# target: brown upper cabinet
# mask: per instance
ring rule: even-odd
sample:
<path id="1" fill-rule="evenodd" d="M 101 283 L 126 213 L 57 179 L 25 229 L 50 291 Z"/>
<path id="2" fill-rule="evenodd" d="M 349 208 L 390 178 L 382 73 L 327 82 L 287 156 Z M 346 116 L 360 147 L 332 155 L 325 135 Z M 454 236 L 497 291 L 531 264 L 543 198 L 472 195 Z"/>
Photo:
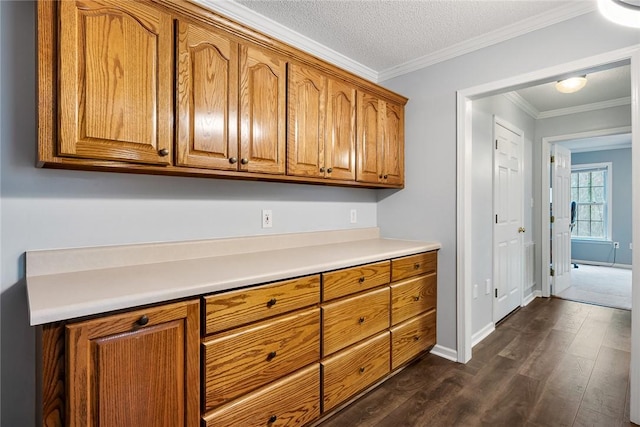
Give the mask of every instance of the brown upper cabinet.
<path id="1" fill-rule="evenodd" d="M 356 92 L 355 87 L 331 78 L 312 68 L 292 64 L 289 69 L 289 110 L 288 125 L 289 137 L 287 149 L 287 173 L 291 175 L 348 180 L 355 180 Z"/>
<path id="2" fill-rule="evenodd" d="M 381 183 L 397 185 L 402 185 L 404 181 L 404 110 L 402 106 L 390 103 L 364 92 L 360 92 L 358 98 L 358 167 L 357 180 L 362 182 Z"/>
<path id="3" fill-rule="evenodd" d="M 59 153 L 65 156 L 166 165 L 171 164 L 172 140 L 172 23 L 171 16 L 148 5 L 135 2 L 102 1 L 60 1 L 60 48 L 59 111 Z"/>
<path id="4" fill-rule="evenodd" d="M 190 2 L 159 0 L 128 2 L 110 0 L 38 1 L 38 101 L 39 109 L 38 166 L 45 167 L 262 180 L 376 188 L 401 188 L 404 184 L 404 106 L 406 98 Z"/>

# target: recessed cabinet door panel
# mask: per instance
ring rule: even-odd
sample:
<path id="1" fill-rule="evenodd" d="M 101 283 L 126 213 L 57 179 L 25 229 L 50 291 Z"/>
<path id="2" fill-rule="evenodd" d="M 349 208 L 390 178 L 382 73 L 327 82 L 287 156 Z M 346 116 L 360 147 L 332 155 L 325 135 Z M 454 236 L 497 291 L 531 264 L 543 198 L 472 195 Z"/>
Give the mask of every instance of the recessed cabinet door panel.
<path id="1" fill-rule="evenodd" d="M 330 79 L 328 83 L 327 110 L 327 129 L 325 141 L 325 151 L 327 178 L 346 180 L 354 180 L 356 175 L 355 155 L 356 133 L 356 92 L 354 87 L 340 81 Z"/>
<path id="2" fill-rule="evenodd" d="M 237 152 L 238 148 L 236 125 L 237 121 L 238 45 L 222 36 L 193 24 L 180 22 L 178 27 L 177 76 L 177 165 L 229 170 L 236 170 L 238 166 Z"/>
<path id="3" fill-rule="evenodd" d="M 403 184 L 404 180 L 404 112 L 402 107 L 392 104 L 387 103 L 385 111 L 384 136 L 384 155 L 383 178 L 385 183 L 390 184 Z"/>
<path id="4" fill-rule="evenodd" d="M 288 158 L 287 173 L 291 175 L 321 177 L 325 176 L 324 153 L 324 139 L 326 92 L 326 77 L 316 70 L 292 64 L 289 69 L 289 121 Z"/>
<path id="5" fill-rule="evenodd" d="M 381 144 L 382 138 L 382 102 L 375 97 L 359 91 L 358 98 L 358 136 L 357 147 L 358 167 L 356 177 L 357 181 L 377 183 L 381 178 L 382 160 L 383 152 Z"/>
<path id="6" fill-rule="evenodd" d="M 240 171 L 255 172 L 278 174 L 284 174 L 286 159 L 285 146 L 286 142 L 285 127 L 286 101 L 286 62 L 273 53 L 258 48 L 247 46 L 241 46 L 240 71 L 241 75 L 240 86 L 240 126 L 241 150 Z"/>
<path id="7" fill-rule="evenodd" d="M 66 53 L 60 56 L 60 70 L 59 151 L 61 155 L 95 159 L 115 160 L 166 165 L 171 163 L 172 129 L 172 29 L 171 16 L 139 2 L 114 2 L 102 1 L 60 1 L 60 51 Z"/>

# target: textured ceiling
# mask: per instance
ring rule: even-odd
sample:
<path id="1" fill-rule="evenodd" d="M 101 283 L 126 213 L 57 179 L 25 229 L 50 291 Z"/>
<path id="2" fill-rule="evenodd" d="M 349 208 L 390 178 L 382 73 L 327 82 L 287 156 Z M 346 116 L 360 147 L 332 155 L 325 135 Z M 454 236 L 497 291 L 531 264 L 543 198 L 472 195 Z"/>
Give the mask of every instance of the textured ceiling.
<path id="1" fill-rule="evenodd" d="M 322 44 L 376 71 L 382 71 L 390 68 L 503 28 L 576 2 L 555 0 L 512 0 L 508 1 L 428 0 L 417 1 L 407 0 L 323 0 L 319 1 L 299 0 L 235 0 L 240 4 Z"/>

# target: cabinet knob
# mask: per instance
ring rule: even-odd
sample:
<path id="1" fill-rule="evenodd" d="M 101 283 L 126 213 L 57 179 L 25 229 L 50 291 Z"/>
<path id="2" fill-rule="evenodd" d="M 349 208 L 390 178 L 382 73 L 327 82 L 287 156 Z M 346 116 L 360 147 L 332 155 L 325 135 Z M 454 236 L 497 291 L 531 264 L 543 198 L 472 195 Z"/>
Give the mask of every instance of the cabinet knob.
<path id="1" fill-rule="evenodd" d="M 249 160 L 246 158 L 242 158 L 241 160 L 241 164 L 245 165 L 249 163 Z"/>
<path id="2" fill-rule="evenodd" d="M 332 170 L 332 168 L 328 168 L 327 171 L 328 173 L 332 173 L 333 168 Z"/>
<path id="3" fill-rule="evenodd" d="M 420 300 L 420 296 L 414 296 L 413 299 L 414 301 L 418 301 Z"/>
<path id="4" fill-rule="evenodd" d="M 271 351 L 273 352 L 268 353 L 267 357 L 267 361 L 269 361 L 273 360 L 276 356 L 277 355 L 276 351 Z"/>
<path id="5" fill-rule="evenodd" d="M 360 374 L 364 373 L 365 371 L 365 367 L 360 367 L 359 370 Z"/>
<path id="6" fill-rule="evenodd" d="M 278 301 L 274 298 L 270 299 L 267 303 L 267 307 L 270 308 L 274 306 L 277 302 Z"/>
<path id="7" fill-rule="evenodd" d="M 379 175 L 379 179 L 382 179 L 383 177 L 383 175 Z"/>
<path id="8" fill-rule="evenodd" d="M 421 338 L 420 337 L 416 335 L 416 336 L 413 337 L 414 342 L 415 341 L 417 341 Z"/>
<path id="9" fill-rule="evenodd" d="M 144 315 L 139 318 L 141 319 L 138 319 L 137 324 L 140 326 L 144 326 L 148 324 L 149 320 L 148 316 L 146 315 Z"/>
<path id="10" fill-rule="evenodd" d="M 387 177 L 389 176 L 385 174 L 383 177 L 385 179 L 389 178 Z"/>
<path id="11" fill-rule="evenodd" d="M 420 263 L 415 263 L 414 265 L 414 269 L 419 269 L 420 267 Z"/>
<path id="12" fill-rule="evenodd" d="M 323 173 L 325 172 L 325 168 L 323 167 L 321 167 L 319 171 Z"/>
<path id="13" fill-rule="evenodd" d="M 163 156 L 167 156 L 169 153 L 168 149 L 164 148 L 163 148 L 158 151 L 158 153 L 159 155 L 165 157 Z"/>
<path id="14" fill-rule="evenodd" d="M 271 415 L 269 418 L 268 422 L 271 423 L 275 423 L 277 420 L 277 416 L 275 415 Z"/>
<path id="15" fill-rule="evenodd" d="M 365 281 L 365 277 L 360 277 L 359 279 L 359 283 L 363 283 Z"/>
<path id="16" fill-rule="evenodd" d="M 361 324 L 364 323 L 365 319 L 364 317 L 360 317 L 359 319 L 359 323 Z"/>
<path id="17" fill-rule="evenodd" d="M 233 157 L 231 157 L 230 159 L 229 157 L 229 162 L 230 164 L 234 164 L 237 163 L 237 158 Z"/>

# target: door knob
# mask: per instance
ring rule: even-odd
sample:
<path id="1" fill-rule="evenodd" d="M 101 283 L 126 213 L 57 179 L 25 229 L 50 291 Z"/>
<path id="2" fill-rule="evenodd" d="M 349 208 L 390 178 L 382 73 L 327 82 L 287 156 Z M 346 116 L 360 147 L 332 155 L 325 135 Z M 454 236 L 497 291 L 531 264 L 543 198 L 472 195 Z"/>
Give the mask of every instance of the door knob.
<path id="1" fill-rule="evenodd" d="M 527 230 L 523 227 L 519 227 L 518 230 L 519 233 L 523 233 Z"/>

